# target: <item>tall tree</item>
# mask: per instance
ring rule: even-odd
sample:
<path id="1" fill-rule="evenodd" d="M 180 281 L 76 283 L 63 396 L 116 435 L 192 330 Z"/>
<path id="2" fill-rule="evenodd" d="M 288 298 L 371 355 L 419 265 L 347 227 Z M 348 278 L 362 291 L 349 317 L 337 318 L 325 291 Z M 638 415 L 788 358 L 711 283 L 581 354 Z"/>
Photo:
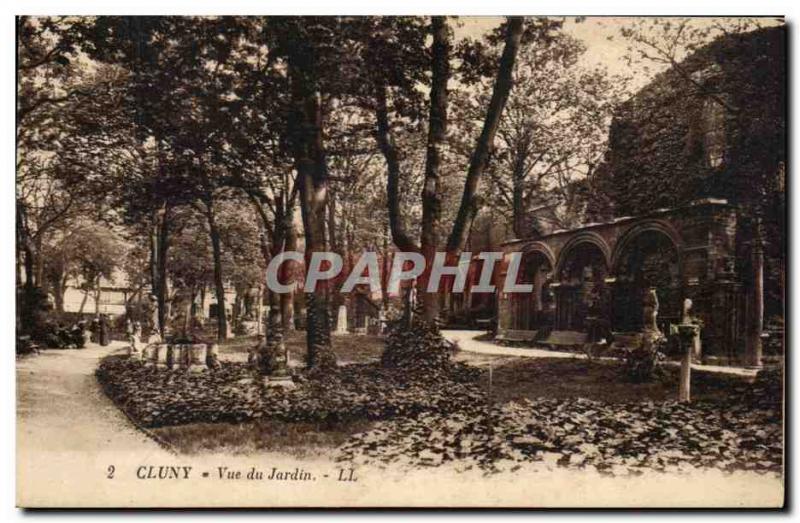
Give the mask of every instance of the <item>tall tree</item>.
<path id="1" fill-rule="evenodd" d="M 386 160 L 388 179 L 387 187 L 390 222 L 394 242 L 401 250 L 421 252 L 427 261 L 426 271 L 418 281 L 421 290 L 424 319 L 432 321 L 438 317 L 438 295 L 425 292 L 434 253 L 441 247 L 438 232 L 441 225 L 441 162 L 445 138 L 447 134 L 448 82 L 452 75 L 450 66 L 452 45 L 450 31 L 444 17 L 432 17 L 430 25 L 432 40 L 429 65 L 431 73 L 430 92 L 428 106 L 428 133 L 426 143 L 425 173 L 420 201 L 422 206 L 422 223 L 419 243 L 414 242 L 403 228 L 397 195 L 400 177 L 400 152 L 393 137 L 388 115 L 388 85 L 408 86 L 401 74 L 374 61 L 384 58 L 379 54 L 371 56 L 372 62 L 367 62 L 370 71 L 376 71 L 374 83 L 375 91 L 376 140 Z M 476 195 L 480 179 L 488 162 L 501 116 L 512 87 L 514 63 L 524 30 L 524 20 L 519 17 L 510 17 L 502 28 L 504 45 L 494 76 L 494 84 L 479 136 L 476 141 L 469 160 L 460 203 L 444 246 L 450 258 L 458 255 L 465 243 L 471 222 L 480 207 L 480 201 Z M 388 29 L 385 33 L 377 33 L 384 41 L 409 32 L 403 26 Z M 393 52 L 397 47 L 387 46 L 387 52 Z M 411 38 L 412 44 L 419 45 L 420 40 Z M 399 63 L 395 60 L 387 63 Z"/>
<path id="2" fill-rule="evenodd" d="M 577 40 L 561 32 L 527 40 L 521 48 L 514 70 L 514 86 L 498 129 L 496 147 L 488 169 L 493 208 L 509 217 L 515 237 L 524 238 L 543 233 L 553 229 L 574 227 L 582 221 L 582 181 L 589 177 L 605 152 L 608 124 L 625 88 L 624 79 L 609 76 L 604 69 L 589 69 L 577 63 L 587 48 Z M 464 102 L 456 105 L 456 124 L 469 129 L 478 119 L 481 108 L 488 100 L 490 88 L 486 81 L 477 81 L 474 89 L 462 94 Z M 469 152 L 468 143 L 462 147 Z M 467 137 L 472 133 L 461 131 Z"/>

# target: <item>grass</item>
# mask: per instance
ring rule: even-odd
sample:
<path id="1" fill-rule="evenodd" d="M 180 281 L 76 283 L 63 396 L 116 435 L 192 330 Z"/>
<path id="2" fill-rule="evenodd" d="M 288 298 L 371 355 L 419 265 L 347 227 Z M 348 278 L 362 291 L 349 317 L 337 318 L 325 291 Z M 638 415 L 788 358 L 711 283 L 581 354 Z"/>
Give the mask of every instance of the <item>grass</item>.
<path id="1" fill-rule="evenodd" d="M 550 398 L 559 399 L 583 398 L 612 403 L 625 403 L 647 401 L 659 402 L 678 399 L 678 368 L 664 368 L 664 376 L 649 383 L 634 383 L 627 380 L 623 374 L 621 362 L 604 360 L 589 361 L 584 359 L 552 358 L 527 358 L 502 362 L 493 369 L 493 398 L 499 403 L 522 399 Z M 692 375 L 692 398 L 697 401 L 701 400 L 716 401 L 724 399 L 733 384 L 742 383 L 741 378 L 693 370 Z M 488 371 L 484 371 L 483 383 L 488 382 Z"/>
<path id="2" fill-rule="evenodd" d="M 364 421 L 344 424 L 288 423 L 271 420 L 237 424 L 221 423 L 199 423 L 154 429 L 152 431 L 182 454 L 220 453 L 245 455 L 262 452 L 276 452 L 285 453 L 300 458 L 324 454 L 340 446 L 353 434 L 368 430 L 372 423 Z"/>

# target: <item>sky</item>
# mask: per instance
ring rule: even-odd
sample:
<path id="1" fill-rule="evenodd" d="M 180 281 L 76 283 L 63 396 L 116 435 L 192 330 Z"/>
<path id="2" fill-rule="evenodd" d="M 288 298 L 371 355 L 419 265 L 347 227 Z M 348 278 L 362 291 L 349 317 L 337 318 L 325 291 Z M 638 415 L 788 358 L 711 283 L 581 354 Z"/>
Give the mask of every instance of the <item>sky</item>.
<path id="1" fill-rule="evenodd" d="M 647 74 L 639 68 L 631 68 L 624 59 L 629 44 L 620 34 L 620 27 L 633 21 L 634 17 L 587 17 L 581 22 L 576 22 L 575 17 L 566 17 L 564 31 L 585 43 L 587 50 L 581 61 L 581 65 L 591 68 L 602 66 L 606 67 L 611 75 L 631 76 L 631 88 L 635 90 L 644 86 L 659 71 L 656 67 Z M 467 17 L 459 17 L 459 27 L 454 27 L 455 37 L 477 37 L 502 23 L 502 17 Z M 692 23 L 700 26 L 714 23 L 719 18 L 697 18 Z M 778 22 L 770 18 L 762 18 L 759 23 L 763 26 L 776 25 Z"/>

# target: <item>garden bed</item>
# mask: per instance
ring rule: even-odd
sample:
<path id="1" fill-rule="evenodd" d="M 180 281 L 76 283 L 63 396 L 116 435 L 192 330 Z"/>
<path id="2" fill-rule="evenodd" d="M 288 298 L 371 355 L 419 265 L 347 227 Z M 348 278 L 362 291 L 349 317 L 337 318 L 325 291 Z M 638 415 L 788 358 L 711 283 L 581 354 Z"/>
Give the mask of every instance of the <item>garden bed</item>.
<path id="1" fill-rule="evenodd" d="M 355 364 L 337 368 L 329 372 L 310 375 L 302 373 L 295 376 L 297 387 L 293 389 L 265 388 L 259 373 L 245 363 L 222 362 L 220 368 L 197 373 L 158 369 L 121 357 L 108 357 L 102 361 L 97 371 L 97 376 L 107 395 L 132 418 L 145 427 L 152 428 L 193 423 L 221 422 L 238 423 L 252 420 L 269 419 L 291 422 L 335 423 L 356 420 L 379 420 L 401 415 L 412 416 L 428 411 L 446 412 L 483 400 L 483 393 L 474 383 L 477 374 L 472 370 L 457 364 L 445 379 L 427 380 L 418 378 L 410 379 L 401 371 L 383 368 L 376 364 Z"/>
<path id="2" fill-rule="evenodd" d="M 452 464 L 463 469 L 478 468 L 488 471 L 515 470 L 527 462 L 539 462 L 548 467 L 588 468 L 615 475 L 638 474 L 646 470 L 684 472 L 700 468 L 717 468 L 725 471 L 744 470 L 781 474 L 783 461 L 783 433 L 780 377 L 767 372 L 756 384 L 730 388 L 726 401 L 699 401 L 688 406 L 674 401 L 614 404 L 582 398 L 518 400 L 496 405 L 468 406 L 447 416 L 431 414 L 377 423 L 371 430 L 356 435 L 340 449 L 338 459 L 357 464 L 427 466 Z"/>
<path id="3" fill-rule="evenodd" d="M 754 385 L 739 377 L 696 371 L 692 373 L 693 404 L 685 406 L 674 401 L 677 391 L 677 368 L 666 368 L 660 379 L 645 384 L 626 381 L 620 362 L 603 360 L 493 357 L 492 390 L 488 395 L 488 371 L 457 364 L 435 378 L 369 363 L 349 364 L 323 374 L 297 373 L 295 390 L 264 389 L 260 374 L 245 363 L 223 361 L 220 368 L 199 373 L 159 370 L 119 357 L 107 357 L 96 372 L 107 394 L 135 421 L 151 429 L 180 452 L 208 452 L 245 453 L 276 450 L 298 456 L 314 453 L 336 454 L 342 462 L 439 466 L 448 463 L 491 471 L 516 468 L 527 462 L 542 462 L 547 466 L 589 468 L 612 474 L 635 474 L 645 470 L 677 471 L 711 467 L 728 471 L 742 469 L 773 473 L 781 470 L 783 449 L 781 376 L 775 372 L 762 372 Z M 468 362 L 485 356 L 462 353 L 458 358 Z"/>

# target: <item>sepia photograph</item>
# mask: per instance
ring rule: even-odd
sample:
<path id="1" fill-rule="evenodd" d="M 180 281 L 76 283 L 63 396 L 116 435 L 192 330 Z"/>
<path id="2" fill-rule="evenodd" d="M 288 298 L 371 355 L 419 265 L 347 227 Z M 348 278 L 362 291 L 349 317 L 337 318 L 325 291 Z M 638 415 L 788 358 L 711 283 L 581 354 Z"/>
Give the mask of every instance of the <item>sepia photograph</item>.
<path id="1" fill-rule="evenodd" d="M 15 21 L 15 244 L 16 506 L 23 508 L 785 508 L 786 495 L 787 124 L 787 23 L 783 16 L 516 16 L 494 16 L 16 15 Z"/>

